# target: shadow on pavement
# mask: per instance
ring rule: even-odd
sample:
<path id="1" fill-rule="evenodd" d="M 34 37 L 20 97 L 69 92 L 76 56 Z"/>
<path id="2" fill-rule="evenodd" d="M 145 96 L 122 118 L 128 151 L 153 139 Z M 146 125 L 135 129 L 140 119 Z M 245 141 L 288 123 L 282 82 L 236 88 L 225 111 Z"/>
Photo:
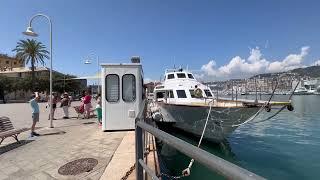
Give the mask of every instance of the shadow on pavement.
<path id="1" fill-rule="evenodd" d="M 20 144 L 19 142 L 15 142 L 10 144 L 8 144 L 4 146 L 0 147 L 0 155 L 7 152 L 15 149 L 19 147 L 27 144 L 35 140 L 20 140 Z"/>
<path id="2" fill-rule="evenodd" d="M 64 131 L 60 131 L 58 132 L 45 133 L 41 133 L 40 136 L 44 136 L 55 135 L 61 135 L 67 133 Z"/>

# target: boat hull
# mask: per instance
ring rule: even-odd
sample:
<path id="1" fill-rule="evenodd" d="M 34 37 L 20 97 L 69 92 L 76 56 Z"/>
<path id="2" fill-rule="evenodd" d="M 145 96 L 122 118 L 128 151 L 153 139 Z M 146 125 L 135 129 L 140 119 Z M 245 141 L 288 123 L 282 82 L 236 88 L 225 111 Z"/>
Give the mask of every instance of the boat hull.
<path id="1" fill-rule="evenodd" d="M 233 132 L 238 126 L 231 126 L 233 125 L 240 124 L 244 122 L 252 116 L 258 111 L 260 107 L 212 107 L 204 137 L 206 139 L 216 142 L 221 142 Z M 173 123 L 173 126 L 189 133 L 193 134 L 197 136 L 201 136 L 206 120 L 208 114 L 209 108 L 208 106 L 195 106 L 181 105 L 161 103 L 160 106 L 160 111 L 163 117 L 162 122 L 169 122 Z"/>

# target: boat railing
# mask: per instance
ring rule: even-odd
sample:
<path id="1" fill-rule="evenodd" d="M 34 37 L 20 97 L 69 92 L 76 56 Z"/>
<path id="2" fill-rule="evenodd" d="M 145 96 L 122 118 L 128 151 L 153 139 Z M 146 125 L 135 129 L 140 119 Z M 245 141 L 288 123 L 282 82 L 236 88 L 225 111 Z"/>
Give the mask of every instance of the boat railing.
<path id="1" fill-rule="evenodd" d="M 146 150 L 146 146 L 145 141 L 146 133 L 149 133 L 159 140 L 176 149 L 182 153 L 186 155 L 205 166 L 210 170 L 215 172 L 229 179 L 242 179 L 249 180 L 260 179 L 264 179 L 264 178 L 249 171 L 234 164 L 216 156 L 189 143 L 167 133 L 145 122 L 146 114 L 146 103 L 144 103 L 142 111 L 140 111 L 136 120 L 135 138 L 136 142 L 135 146 L 136 150 L 136 180 L 144 180 L 144 170 L 152 179 L 156 180 L 160 179 L 161 174 L 157 174 L 146 165 L 144 155 Z"/>

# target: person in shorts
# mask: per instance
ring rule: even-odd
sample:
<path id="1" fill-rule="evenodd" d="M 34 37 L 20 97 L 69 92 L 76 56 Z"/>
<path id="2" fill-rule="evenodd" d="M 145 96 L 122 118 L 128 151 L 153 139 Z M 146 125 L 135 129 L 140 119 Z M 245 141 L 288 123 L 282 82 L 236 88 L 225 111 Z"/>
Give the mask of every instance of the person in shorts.
<path id="1" fill-rule="evenodd" d="M 38 103 L 40 99 L 40 98 L 37 93 L 36 93 L 32 95 L 32 100 L 31 98 L 30 103 L 32 111 L 32 120 L 33 122 L 31 128 L 31 137 L 35 136 L 39 136 L 39 134 L 35 132 L 35 127 L 37 122 L 39 122 L 39 107 Z"/>

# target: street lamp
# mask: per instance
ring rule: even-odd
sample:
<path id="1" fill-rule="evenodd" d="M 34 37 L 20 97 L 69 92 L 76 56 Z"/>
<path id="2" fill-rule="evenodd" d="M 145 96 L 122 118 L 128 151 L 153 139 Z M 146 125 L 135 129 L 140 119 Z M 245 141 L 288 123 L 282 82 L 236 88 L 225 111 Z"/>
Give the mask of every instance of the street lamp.
<path id="1" fill-rule="evenodd" d="M 97 71 L 99 76 L 100 69 L 99 56 L 95 56 L 97 57 L 96 62 L 97 60 Z M 99 95 L 100 91 L 100 78 L 98 78 L 98 81 L 97 85 L 98 87 L 97 92 Z M 85 60 L 84 64 L 90 64 L 93 62 L 90 61 L 90 57 L 87 57 L 89 58 Z M 91 55 L 96 55 L 93 53 L 91 53 Z"/>
<path id="2" fill-rule="evenodd" d="M 47 19 L 49 23 L 50 33 L 50 67 L 50 93 L 49 97 L 50 103 L 50 128 L 53 128 L 53 119 L 52 114 L 53 110 L 52 103 L 52 68 L 53 70 L 52 63 L 52 24 L 51 20 L 47 15 L 41 14 L 36 14 L 30 19 L 29 24 L 26 31 L 24 32 L 23 33 L 23 34 L 29 36 L 36 37 L 39 35 L 33 31 L 32 24 L 33 20 L 37 17 L 43 17 Z"/>

